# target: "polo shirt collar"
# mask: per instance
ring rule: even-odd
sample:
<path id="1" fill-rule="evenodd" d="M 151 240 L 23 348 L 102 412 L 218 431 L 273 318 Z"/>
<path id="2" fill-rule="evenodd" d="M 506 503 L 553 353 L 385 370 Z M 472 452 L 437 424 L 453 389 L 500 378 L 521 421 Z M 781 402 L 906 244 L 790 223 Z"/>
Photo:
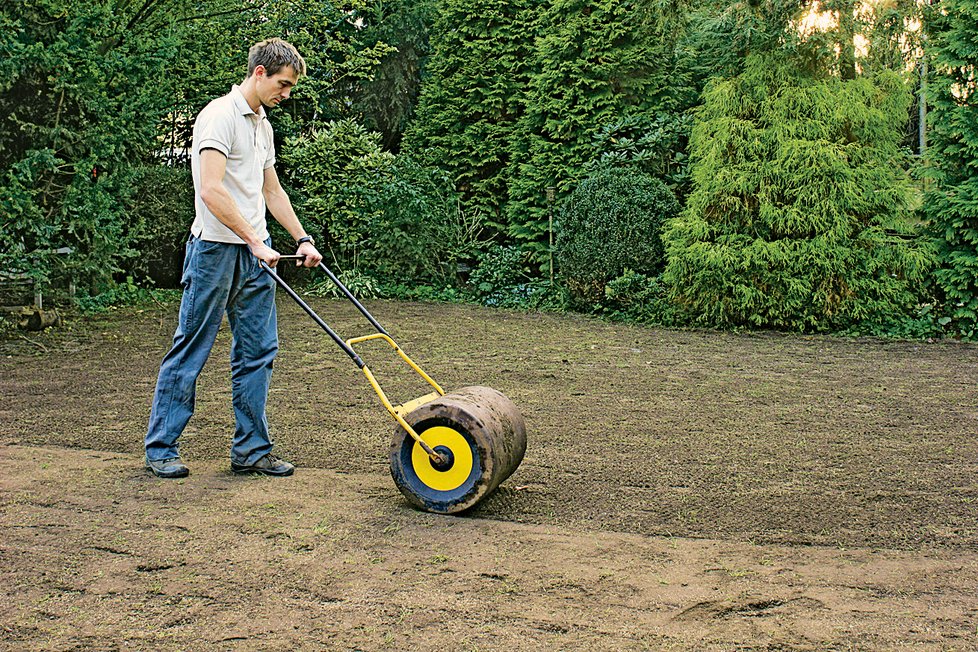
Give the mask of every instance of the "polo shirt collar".
<path id="1" fill-rule="evenodd" d="M 263 119 L 266 117 L 265 106 L 260 104 L 258 112 L 253 111 L 248 103 L 241 90 L 239 85 L 234 84 L 232 88 L 231 94 L 236 108 L 240 111 L 242 115 L 257 115 Z"/>

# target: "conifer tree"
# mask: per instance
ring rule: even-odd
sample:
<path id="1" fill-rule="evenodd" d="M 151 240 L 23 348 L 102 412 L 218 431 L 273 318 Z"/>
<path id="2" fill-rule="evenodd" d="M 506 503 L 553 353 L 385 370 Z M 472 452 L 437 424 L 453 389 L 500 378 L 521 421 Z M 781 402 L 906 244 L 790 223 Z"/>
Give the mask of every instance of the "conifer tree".
<path id="1" fill-rule="evenodd" d="M 512 130 L 522 111 L 522 93 L 527 84 L 530 47 L 533 43 L 536 8 L 543 0 L 443 0 L 431 32 L 431 54 L 413 122 L 405 134 L 404 150 L 417 160 L 436 165 L 450 173 L 462 198 L 462 210 L 479 214 L 487 223 L 498 223 L 507 189 L 506 175 Z"/>
<path id="2" fill-rule="evenodd" d="M 429 52 L 429 29 L 434 16 L 433 0 L 395 0 L 376 2 L 363 11 L 363 19 L 366 25 L 364 40 L 371 45 L 382 42 L 396 48 L 381 59 L 370 79 L 364 81 L 354 99 L 354 108 L 362 114 L 364 125 L 369 129 L 380 132 L 385 149 L 397 153 L 405 129 L 412 115 L 420 87 L 423 63 Z"/>
<path id="3" fill-rule="evenodd" d="M 916 194 L 903 167 L 899 142 L 909 96 L 903 80 L 893 72 L 849 80 L 806 73 L 776 54 L 750 55 L 741 76 L 711 84 L 693 130 L 691 146 L 693 189 L 683 214 L 668 225 L 664 235 L 668 262 L 664 277 L 672 304 L 691 322 L 716 327 L 744 326 L 806 331 L 833 330 L 861 323 L 884 324 L 916 307 L 915 289 L 925 277 L 931 260 L 929 250 L 911 237 L 910 217 Z"/>
<path id="4" fill-rule="evenodd" d="M 510 233 L 530 249 L 542 253 L 546 248 L 548 221 L 547 189 L 554 186 L 558 200 L 572 191 L 593 155 L 592 139 L 604 125 L 638 114 L 651 114 L 672 108 L 678 80 L 672 79 L 674 36 L 668 34 L 666 24 L 652 4 L 612 0 L 551 0 L 541 15 L 539 33 L 534 52 L 534 71 L 527 96 L 527 105 L 512 146 L 513 173 L 507 209 Z"/>
<path id="5" fill-rule="evenodd" d="M 951 320 L 952 328 L 959 334 L 973 338 L 978 328 L 978 80 L 978 3 L 974 0 L 944 0 L 932 10 L 929 16 L 928 34 L 934 73 L 929 83 L 930 112 L 928 117 L 929 131 L 930 186 L 925 197 L 925 212 L 929 219 L 938 246 L 939 264 L 936 274 L 937 283 L 945 299 L 945 320 Z"/>

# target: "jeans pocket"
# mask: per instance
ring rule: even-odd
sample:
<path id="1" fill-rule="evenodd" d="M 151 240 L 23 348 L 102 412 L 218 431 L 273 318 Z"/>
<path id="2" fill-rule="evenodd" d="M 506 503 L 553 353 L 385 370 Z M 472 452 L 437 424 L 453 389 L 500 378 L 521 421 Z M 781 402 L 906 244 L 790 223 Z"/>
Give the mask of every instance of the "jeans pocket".
<path id="1" fill-rule="evenodd" d="M 212 254 L 216 252 L 223 252 L 223 249 L 229 245 L 223 244 L 225 243 L 203 240 L 198 240 L 195 245 L 196 250 L 198 254 L 203 255 Z"/>

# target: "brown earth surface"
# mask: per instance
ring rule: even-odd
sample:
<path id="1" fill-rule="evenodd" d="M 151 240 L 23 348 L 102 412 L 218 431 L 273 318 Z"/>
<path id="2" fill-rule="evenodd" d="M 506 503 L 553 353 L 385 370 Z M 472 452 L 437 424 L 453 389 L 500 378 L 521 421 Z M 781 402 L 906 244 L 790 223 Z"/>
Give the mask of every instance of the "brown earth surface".
<path id="1" fill-rule="evenodd" d="M 193 474 L 178 482 L 154 479 L 142 467 L 142 441 L 158 366 L 172 335 L 177 307 L 117 312 L 42 333 L 14 334 L 0 345 L 0 650 L 978 650 L 978 345 L 641 328 L 564 315 L 530 314 L 437 304 L 370 302 L 368 306 L 409 354 L 447 388 L 488 384 L 509 396 L 524 411 L 529 441 L 525 461 L 498 491 L 463 517 L 439 516 L 411 509 L 391 481 L 387 456 L 393 423 L 353 363 L 285 296 L 280 301 L 281 345 L 269 408 L 278 454 L 300 467 L 289 479 L 235 477 L 228 471 L 227 450 L 233 426 L 226 327 L 198 385 L 197 413 L 183 436 L 181 451 Z M 357 346 L 387 391 L 399 402 L 428 391 L 384 344 Z M 345 337 L 369 332 L 344 302 L 311 300 Z"/>

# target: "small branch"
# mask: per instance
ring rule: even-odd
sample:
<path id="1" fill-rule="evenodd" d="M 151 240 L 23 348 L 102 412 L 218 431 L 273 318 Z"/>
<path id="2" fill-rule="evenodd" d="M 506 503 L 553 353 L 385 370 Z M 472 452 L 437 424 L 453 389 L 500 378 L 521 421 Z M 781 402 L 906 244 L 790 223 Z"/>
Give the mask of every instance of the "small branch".
<path id="1" fill-rule="evenodd" d="M 20 338 L 38 347 L 45 353 L 49 353 L 49 350 L 42 344 L 27 337 L 23 335 L 20 335 Z"/>
<path id="2" fill-rule="evenodd" d="M 132 16 L 127 25 L 125 31 L 128 32 L 132 30 L 138 23 L 152 14 L 155 10 L 154 5 L 158 4 L 159 0 L 146 0 L 141 8 Z"/>

